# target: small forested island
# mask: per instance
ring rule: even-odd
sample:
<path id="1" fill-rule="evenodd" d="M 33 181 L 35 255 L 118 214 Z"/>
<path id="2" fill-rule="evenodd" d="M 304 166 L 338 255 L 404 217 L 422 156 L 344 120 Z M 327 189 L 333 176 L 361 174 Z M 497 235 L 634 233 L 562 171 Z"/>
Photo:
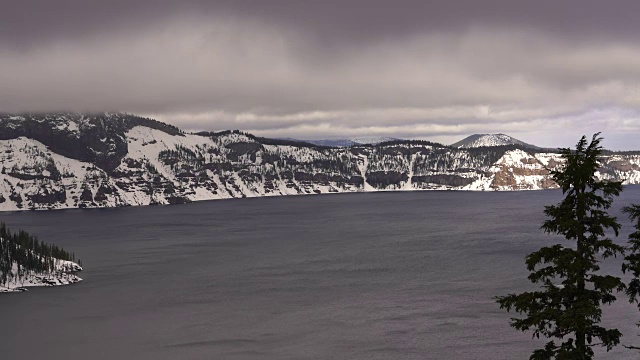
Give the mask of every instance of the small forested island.
<path id="1" fill-rule="evenodd" d="M 4 223 L 0 223 L 0 292 L 15 292 L 26 291 L 29 286 L 52 286 L 76 283 L 83 280 L 75 274 L 82 270 L 81 261 L 75 259 L 75 254 L 68 252 L 62 248 L 55 245 L 46 243 L 22 230 L 12 233 Z"/>

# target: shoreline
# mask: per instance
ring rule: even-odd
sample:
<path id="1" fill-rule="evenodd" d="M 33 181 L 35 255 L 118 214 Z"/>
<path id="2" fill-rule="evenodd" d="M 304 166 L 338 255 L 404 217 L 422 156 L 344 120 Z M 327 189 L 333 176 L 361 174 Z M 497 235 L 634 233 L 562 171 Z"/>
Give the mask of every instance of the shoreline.
<path id="1" fill-rule="evenodd" d="M 46 287 L 70 285 L 83 281 L 83 279 L 76 274 L 84 269 L 78 264 L 74 262 L 63 260 L 56 260 L 57 271 L 50 273 L 41 273 L 29 272 L 18 279 L 18 277 L 7 283 L 0 284 L 0 293 L 11 293 L 28 291 L 28 287 Z M 14 263 L 14 273 L 17 272 L 17 268 Z"/>

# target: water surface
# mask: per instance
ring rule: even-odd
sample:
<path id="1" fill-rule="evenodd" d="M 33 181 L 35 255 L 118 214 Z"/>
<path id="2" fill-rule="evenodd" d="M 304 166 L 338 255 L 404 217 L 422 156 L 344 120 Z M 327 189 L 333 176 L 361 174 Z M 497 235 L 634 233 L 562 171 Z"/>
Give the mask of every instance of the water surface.
<path id="1" fill-rule="evenodd" d="M 554 239 L 538 230 L 544 218 L 542 208 L 562 198 L 558 191 L 506 192 L 499 193 L 431 191 L 301 196 L 215 201 L 173 206 L 10 213 L 0 214 L 0 219 L 13 228 L 21 228 L 75 252 L 84 261 L 83 283 L 65 287 L 31 289 L 28 293 L 0 295 L 0 351 L 3 359 L 514 359 L 526 358 L 540 342 L 531 341 L 531 336 L 508 327 L 509 314 L 499 309 L 491 297 L 529 288 L 523 256 Z M 624 332 L 627 345 L 637 341 L 639 312 L 623 300 L 607 310 L 606 319 Z M 640 202 L 640 186 L 628 187 L 613 213 L 628 202 Z M 636 359 L 637 353 L 619 349 L 604 358 Z M 604 265 L 606 271 L 617 270 L 618 262 Z M 627 220 L 622 240 L 631 229 Z"/>

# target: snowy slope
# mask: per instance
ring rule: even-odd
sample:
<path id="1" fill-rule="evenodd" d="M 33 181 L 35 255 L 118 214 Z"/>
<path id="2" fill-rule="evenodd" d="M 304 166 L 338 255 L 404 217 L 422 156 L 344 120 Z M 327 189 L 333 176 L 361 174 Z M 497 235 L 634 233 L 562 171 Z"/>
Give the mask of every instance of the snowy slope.
<path id="1" fill-rule="evenodd" d="M 377 146 L 364 145 L 347 148 L 332 148 L 261 138 L 235 131 L 216 133 L 186 134 L 168 125 L 128 115 L 112 114 L 94 115 L 70 114 L 66 122 L 63 114 L 41 118 L 0 117 L 0 211 L 47 209 L 110 207 L 158 204 L 177 204 L 203 200 L 250 197 L 392 190 L 421 190 L 444 189 L 469 190 L 521 190 L 554 188 L 547 169 L 562 165 L 558 154 L 516 148 L 490 147 L 453 148 L 427 142 L 416 141 L 394 142 Z M 602 178 L 621 180 L 628 184 L 640 183 L 640 155 L 614 154 L 603 157 L 603 166 L 599 173 Z M 30 121 L 30 128 L 41 126 L 37 139 L 25 136 L 28 132 L 20 127 Z"/>
<path id="2" fill-rule="evenodd" d="M 494 174 L 491 187 L 497 190 L 533 190 L 553 188 L 558 187 L 549 177 L 549 172 L 545 166 L 538 158 L 522 150 L 514 150 L 508 152 L 498 161 L 491 167 L 489 171 Z"/>

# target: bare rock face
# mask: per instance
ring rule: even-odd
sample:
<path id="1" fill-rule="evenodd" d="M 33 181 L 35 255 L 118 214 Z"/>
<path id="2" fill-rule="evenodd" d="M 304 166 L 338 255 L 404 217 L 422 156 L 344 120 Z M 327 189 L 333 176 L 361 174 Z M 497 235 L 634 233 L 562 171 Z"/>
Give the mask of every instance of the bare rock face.
<path id="1" fill-rule="evenodd" d="M 490 171 L 495 174 L 491 187 L 497 190 L 529 190 L 554 188 L 558 186 L 550 179 L 550 172 L 536 157 L 522 150 L 514 150 L 507 153 L 497 162 L 493 166 Z"/>
<path id="2" fill-rule="evenodd" d="M 27 195 L 27 199 L 33 203 L 41 204 L 46 205 L 52 205 L 58 203 L 64 204 L 66 200 L 66 192 L 64 188 L 44 185 L 36 193 Z"/>
<path id="3" fill-rule="evenodd" d="M 463 187 L 471 184 L 474 182 L 474 178 L 459 176 L 461 175 L 449 174 L 437 174 L 433 175 L 414 176 L 411 181 L 415 184 L 422 184 L 426 188 L 429 186 L 437 185 L 442 186 Z"/>
<path id="4" fill-rule="evenodd" d="M 80 196 L 80 200 L 86 202 L 91 202 L 94 200 L 92 191 L 87 187 L 85 187 L 82 192 Z"/>
<path id="5" fill-rule="evenodd" d="M 374 187 L 383 189 L 390 188 L 396 189 L 402 187 L 408 179 L 407 174 L 402 172 L 396 171 L 375 171 L 367 174 L 367 182 Z"/>
<path id="6" fill-rule="evenodd" d="M 391 190 L 417 190 L 440 189 L 469 190 L 520 190 L 553 188 L 557 186 L 550 178 L 549 170 L 563 165 L 558 154 L 513 144 L 493 147 L 455 148 L 425 141 L 391 141 L 373 145 L 356 145 L 349 147 L 327 147 L 296 141 L 259 138 L 239 131 L 227 131 L 216 133 L 185 134 L 175 127 L 152 120 L 125 114 L 29 114 L 25 115 L 0 115 L 0 210 L 131 206 L 157 204 L 179 204 L 202 200 L 261 196 Z M 604 155 L 599 177 L 606 179 L 620 180 L 626 183 L 640 183 L 640 153 L 611 154 Z"/>
<path id="7" fill-rule="evenodd" d="M 619 171 L 624 172 L 636 171 L 640 170 L 640 166 L 637 164 L 632 163 L 628 160 L 616 160 L 612 161 L 609 161 L 607 164 L 610 169 Z"/>

